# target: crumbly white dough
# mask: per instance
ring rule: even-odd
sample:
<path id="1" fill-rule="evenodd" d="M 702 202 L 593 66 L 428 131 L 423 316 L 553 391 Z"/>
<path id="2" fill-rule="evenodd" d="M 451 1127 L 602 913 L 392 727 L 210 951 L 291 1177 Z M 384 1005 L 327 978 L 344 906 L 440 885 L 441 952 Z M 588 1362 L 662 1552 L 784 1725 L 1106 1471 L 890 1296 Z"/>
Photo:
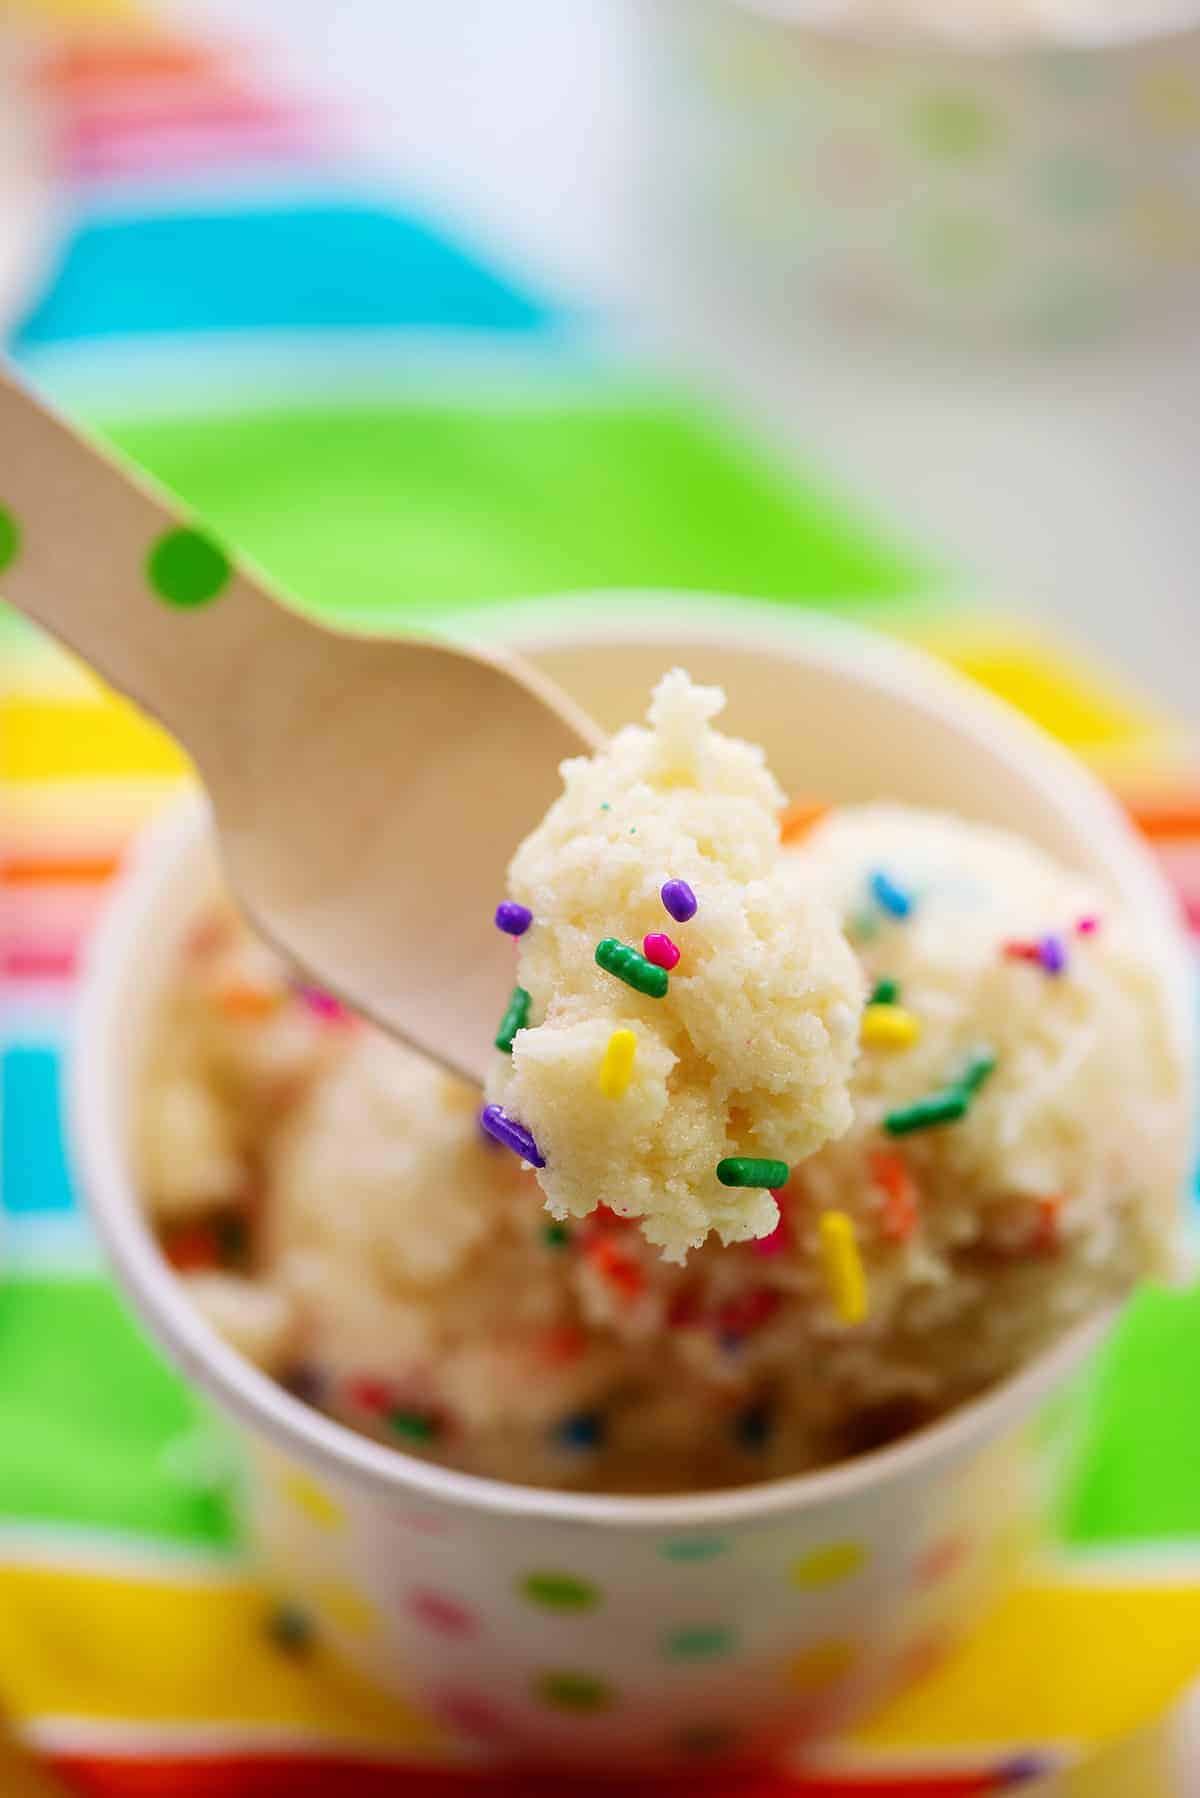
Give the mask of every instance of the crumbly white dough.
<path id="1" fill-rule="evenodd" d="M 637 1217 L 647 1239 L 676 1261 L 714 1232 L 726 1244 L 771 1233 L 779 1215 L 769 1191 L 723 1186 L 715 1170 L 726 1157 L 764 1157 L 795 1166 L 850 1123 L 849 1081 L 857 1049 L 863 978 L 826 900 L 795 889 L 784 872 L 778 833 L 783 796 L 758 749 L 712 729 L 725 697 L 674 670 L 655 689 L 647 726 L 622 729 L 597 755 L 563 764 L 564 793 L 515 854 L 510 872 L 510 895 L 533 911 L 533 924 L 520 941 L 516 980 L 531 996 L 530 1025 L 515 1037 L 511 1057 L 498 1053 L 487 1096 L 532 1132 L 546 1164 L 537 1176 L 555 1217 L 583 1217 L 603 1202 L 621 1217 Z M 682 952 L 665 998 L 644 996 L 596 964 L 596 945 L 610 936 L 640 951 L 646 933 L 668 934 Z M 620 1026 L 638 1036 L 631 1085 L 618 1099 L 603 1093 L 598 1075 L 607 1043 Z M 699 901 L 695 917 L 677 924 L 664 908 L 659 890 L 670 878 L 687 881 Z"/>

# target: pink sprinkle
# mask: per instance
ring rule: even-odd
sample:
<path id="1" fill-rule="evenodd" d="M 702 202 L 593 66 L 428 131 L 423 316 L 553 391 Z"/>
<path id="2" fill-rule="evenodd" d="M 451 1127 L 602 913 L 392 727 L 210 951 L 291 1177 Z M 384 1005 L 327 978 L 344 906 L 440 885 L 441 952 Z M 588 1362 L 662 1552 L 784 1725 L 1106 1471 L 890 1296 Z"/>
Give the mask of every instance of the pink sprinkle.
<path id="1" fill-rule="evenodd" d="M 1092 935 L 1098 930 L 1100 920 L 1094 916 L 1085 916 L 1077 920 L 1075 928 L 1078 935 Z"/>
<path id="2" fill-rule="evenodd" d="M 643 954 L 647 960 L 668 971 L 674 968 L 679 962 L 681 951 L 669 936 L 663 933 L 648 933 L 643 940 Z"/>
<path id="3" fill-rule="evenodd" d="M 316 987 L 308 985 L 302 985 L 297 989 L 304 1002 L 313 1013 L 327 1021 L 340 1023 L 348 1020 L 351 1014 L 338 1000 Z"/>

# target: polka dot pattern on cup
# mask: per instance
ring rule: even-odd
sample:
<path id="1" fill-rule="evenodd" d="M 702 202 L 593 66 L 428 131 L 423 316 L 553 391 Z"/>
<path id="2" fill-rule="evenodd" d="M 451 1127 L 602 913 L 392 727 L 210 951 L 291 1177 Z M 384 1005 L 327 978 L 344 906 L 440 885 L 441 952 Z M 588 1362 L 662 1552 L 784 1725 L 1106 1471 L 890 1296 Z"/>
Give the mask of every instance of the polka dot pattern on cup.
<path id="1" fill-rule="evenodd" d="M 854 1577 L 862 1570 L 868 1558 L 866 1548 L 856 1541 L 849 1540 L 830 1544 L 811 1551 L 794 1562 L 789 1570 L 790 1581 L 797 1588 L 807 1591 L 816 1591 L 840 1584 Z"/>
<path id="2" fill-rule="evenodd" d="M 674 1538 L 661 1544 L 660 1553 L 664 1559 L 677 1563 L 701 1563 L 710 1561 L 727 1552 L 729 1545 L 726 1540 L 717 1537 Z"/>
<path id="3" fill-rule="evenodd" d="M 176 527 L 163 534 L 152 547 L 147 558 L 146 573 L 150 586 L 158 597 L 167 604 L 180 609 L 189 609 L 209 603 L 219 597 L 229 581 L 232 571 L 230 561 L 221 547 L 201 532 L 185 527 Z"/>
<path id="4" fill-rule="evenodd" d="M 579 1714 L 594 1713 L 610 1709 L 615 1700 L 613 1688 L 603 1679 L 585 1672 L 570 1670 L 546 1671 L 536 1677 L 534 1688 L 535 1696 L 546 1706 Z"/>
<path id="5" fill-rule="evenodd" d="M 410 1613 L 428 1628 L 443 1636 L 463 1638 L 475 1634 L 478 1628 L 478 1620 L 475 1613 L 452 1596 L 427 1589 L 417 1589 L 409 1594 L 407 1604 Z"/>
<path id="6" fill-rule="evenodd" d="M 692 1624 L 668 1631 L 663 1638 L 663 1652 L 667 1659 L 678 1661 L 698 1661 L 722 1658 L 734 1652 L 737 1638 L 731 1628 L 718 1624 Z"/>
<path id="7" fill-rule="evenodd" d="M 0 575 L 13 564 L 19 551 L 21 538 L 20 528 L 15 517 L 7 507 L 0 503 Z"/>
<path id="8" fill-rule="evenodd" d="M 600 1602 L 600 1593 L 592 1583 L 571 1574 L 552 1571 L 535 1571 L 524 1576 L 519 1583 L 520 1593 L 530 1602 L 546 1609 L 561 1612 L 576 1612 L 595 1608 Z"/>
<path id="9" fill-rule="evenodd" d="M 280 1491 L 293 1507 L 298 1510 L 319 1528 L 331 1531 L 341 1528 L 346 1520 L 343 1509 L 325 1490 L 307 1475 L 297 1470 L 283 1474 L 280 1480 Z"/>

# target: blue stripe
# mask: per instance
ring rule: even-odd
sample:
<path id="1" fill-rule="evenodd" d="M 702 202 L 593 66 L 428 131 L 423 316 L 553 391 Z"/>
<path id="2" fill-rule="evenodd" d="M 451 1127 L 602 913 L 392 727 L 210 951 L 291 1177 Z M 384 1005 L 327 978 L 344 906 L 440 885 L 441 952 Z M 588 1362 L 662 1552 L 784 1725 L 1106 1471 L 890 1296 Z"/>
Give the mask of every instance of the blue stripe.
<path id="1" fill-rule="evenodd" d="M 71 1211 L 75 1203 L 64 1152 L 60 1092 L 61 1056 L 53 1047 L 24 1044 L 7 1047 L 0 1058 L 0 1205 L 14 1215 Z"/>
<path id="2" fill-rule="evenodd" d="M 56 282 L 17 333 L 14 348 L 133 334 L 281 329 L 430 328 L 529 333 L 564 321 L 548 304 L 487 267 L 419 220 L 387 209 L 346 202 L 108 218 L 83 223 L 70 242 Z"/>

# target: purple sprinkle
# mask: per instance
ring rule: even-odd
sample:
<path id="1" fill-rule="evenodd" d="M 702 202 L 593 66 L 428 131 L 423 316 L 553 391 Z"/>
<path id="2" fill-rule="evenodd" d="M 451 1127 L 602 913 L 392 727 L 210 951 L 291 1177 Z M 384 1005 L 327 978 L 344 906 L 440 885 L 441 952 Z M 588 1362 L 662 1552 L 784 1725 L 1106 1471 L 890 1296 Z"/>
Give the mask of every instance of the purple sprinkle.
<path id="1" fill-rule="evenodd" d="M 685 922 L 694 917 L 698 908 L 698 903 L 695 894 L 689 884 L 681 879 L 673 878 L 663 884 L 660 894 L 665 909 L 676 922 Z"/>
<path id="2" fill-rule="evenodd" d="M 1042 1757 L 1030 1754 L 1022 1754 L 1008 1760 L 995 1769 L 995 1777 L 1001 1790 L 1045 1777 L 1052 1769 L 1052 1763 Z"/>
<path id="3" fill-rule="evenodd" d="M 531 1132 L 518 1122 L 508 1117 L 500 1106 L 493 1104 L 485 1107 L 480 1114 L 480 1124 L 486 1133 L 518 1154 L 535 1168 L 541 1168 L 546 1165 Z"/>
<path id="4" fill-rule="evenodd" d="M 1067 955 L 1064 943 L 1060 936 L 1051 934 L 1041 938 L 1038 944 L 1038 961 L 1043 970 L 1049 975 L 1056 976 L 1063 973 L 1067 964 Z"/>
<path id="5" fill-rule="evenodd" d="M 518 902 L 505 900 L 496 907 L 495 922 L 500 930 L 514 937 L 520 937 L 526 932 L 532 923 L 533 917 L 531 910 Z"/>

